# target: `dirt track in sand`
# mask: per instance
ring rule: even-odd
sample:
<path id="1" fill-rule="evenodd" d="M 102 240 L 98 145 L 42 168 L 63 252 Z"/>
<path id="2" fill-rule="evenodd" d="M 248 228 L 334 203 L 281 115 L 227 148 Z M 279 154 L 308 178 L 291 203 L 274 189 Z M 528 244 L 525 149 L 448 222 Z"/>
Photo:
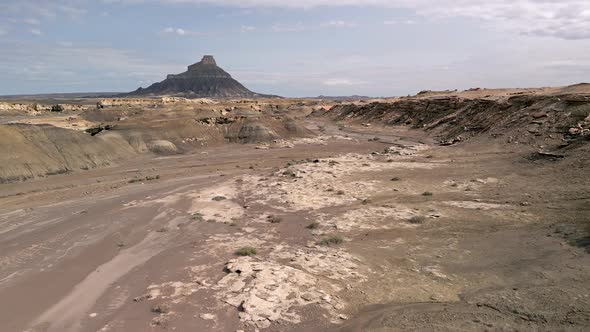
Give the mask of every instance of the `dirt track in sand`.
<path id="1" fill-rule="evenodd" d="M 519 329 L 524 330 L 586 330 L 590 327 L 589 256 L 582 244 L 590 212 L 588 208 L 589 184 L 583 168 L 564 168 L 561 162 L 532 162 L 524 158 L 531 152 L 523 147 L 506 149 L 505 145 L 475 143 L 451 147 L 433 147 L 421 133 L 378 128 L 338 128 L 328 123 L 324 139 L 295 141 L 292 148 L 228 145 L 190 155 L 140 159 L 116 167 L 59 175 L 23 183 L 4 184 L 0 188 L 0 321 L 6 331 L 130 331 L 169 330 L 226 331 L 263 329 L 270 331 L 350 331 Z M 254 258 L 237 258 L 233 251 L 246 245 L 258 248 Z M 343 244 L 326 247 L 316 243 L 330 234 L 343 238 Z M 305 228 L 318 221 L 316 229 Z M 381 141 L 367 142 L 376 135 Z M 269 215 L 281 222 L 270 223 Z"/>

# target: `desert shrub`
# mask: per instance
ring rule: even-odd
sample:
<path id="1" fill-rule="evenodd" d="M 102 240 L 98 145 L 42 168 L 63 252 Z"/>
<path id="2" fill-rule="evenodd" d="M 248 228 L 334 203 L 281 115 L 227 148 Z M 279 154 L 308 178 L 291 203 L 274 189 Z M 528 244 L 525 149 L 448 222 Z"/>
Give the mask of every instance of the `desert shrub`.
<path id="1" fill-rule="evenodd" d="M 325 237 L 318 241 L 318 244 L 321 245 L 328 246 L 332 245 L 336 245 L 340 244 L 344 241 L 342 237 L 338 235 L 333 235 Z"/>
<path id="2" fill-rule="evenodd" d="M 139 182 L 150 181 L 160 179 L 160 176 L 158 175 L 154 175 L 156 176 L 148 176 L 141 178 L 134 178 L 128 181 L 128 183 L 135 183 Z"/>
<path id="3" fill-rule="evenodd" d="M 422 196 L 433 196 L 433 193 L 428 191 L 427 191 L 423 193 L 422 192 Z"/>
<path id="4" fill-rule="evenodd" d="M 269 222 L 274 224 L 282 222 L 282 218 L 277 216 L 271 215 L 270 214 L 267 218 L 267 219 Z"/>
<path id="5" fill-rule="evenodd" d="M 235 255 L 240 256 L 253 256 L 257 254 L 257 249 L 253 247 L 248 246 L 239 249 L 235 251 Z"/>
<path id="6" fill-rule="evenodd" d="M 197 221 L 204 221 L 204 215 L 202 213 L 196 212 L 192 214 L 191 219 Z"/>
<path id="7" fill-rule="evenodd" d="M 423 216 L 412 216 L 408 221 L 408 223 L 413 224 L 423 224 L 426 218 Z"/>
<path id="8" fill-rule="evenodd" d="M 211 199 L 214 201 L 222 201 L 227 199 L 226 197 L 222 196 L 216 196 Z"/>
<path id="9" fill-rule="evenodd" d="M 51 108 L 51 112 L 63 112 L 64 110 L 63 106 L 58 104 L 59 105 L 53 105 Z"/>
<path id="10" fill-rule="evenodd" d="M 590 115 L 590 105 L 581 105 L 577 106 L 574 106 L 569 109 L 571 113 L 571 115 L 576 121 L 580 121 L 584 119 Z"/>
<path id="11" fill-rule="evenodd" d="M 306 226 L 307 229 L 315 229 L 319 228 L 320 225 L 319 222 L 313 222 Z"/>
<path id="12" fill-rule="evenodd" d="M 401 178 L 397 177 L 394 177 L 390 180 L 394 182 L 401 181 Z"/>
<path id="13" fill-rule="evenodd" d="M 152 313 L 165 314 L 169 312 L 170 312 L 170 305 L 167 303 L 166 302 L 158 304 L 151 308 Z"/>

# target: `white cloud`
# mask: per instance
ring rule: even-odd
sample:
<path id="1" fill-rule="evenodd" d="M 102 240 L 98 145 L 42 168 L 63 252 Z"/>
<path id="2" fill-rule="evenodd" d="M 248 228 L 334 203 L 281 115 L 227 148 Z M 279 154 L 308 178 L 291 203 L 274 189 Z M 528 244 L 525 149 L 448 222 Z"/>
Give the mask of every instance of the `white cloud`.
<path id="1" fill-rule="evenodd" d="M 89 11 L 81 6 L 88 5 L 88 1 L 53 0 L 53 1 L 26 0 L 4 0 L 2 5 L 0 3 L 0 12 L 6 16 L 19 17 L 26 17 L 25 23 L 30 24 L 37 25 L 41 19 L 52 18 L 63 16 L 73 19 L 79 19 Z"/>
<path id="2" fill-rule="evenodd" d="M 205 35 L 205 33 L 194 31 L 188 30 L 183 28 L 171 27 L 167 27 L 161 31 L 161 34 L 165 34 L 181 36 L 201 36 Z"/>
<path id="3" fill-rule="evenodd" d="M 329 20 L 331 21 L 324 22 L 319 25 L 322 27 L 353 27 L 357 26 L 357 24 L 340 20 Z"/>
<path id="4" fill-rule="evenodd" d="M 280 23 L 274 24 L 270 29 L 274 32 L 298 32 L 305 31 L 306 27 L 300 22 L 299 22 L 295 24 L 284 24 Z"/>
<path id="5" fill-rule="evenodd" d="M 301 22 L 293 24 L 277 23 L 271 26 L 271 31 L 276 32 L 293 32 L 312 31 L 325 28 L 347 28 L 356 27 L 357 24 L 340 20 L 331 20 L 320 23 L 319 25 L 305 25 Z"/>
<path id="6" fill-rule="evenodd" d="M 144 0 L 169 4 L 184 3 L 203 4 L 244 8 L 263 7 L 302 8 L 325 7 L 364 6 L 411 9 L 421 16 L 432 18 L 452 18 L 460 17 L 474 19 L 490 23 L 493 28 L 506 29 L 527 35 L 550 36 L 565 39 L 590 39 L 590 1 L 586 0 L 455 0 L 301 0 L 297 1 L 287 0 Z M 139 0 L 117 0 L 121 2 L 137 3 Z"/>
<path id="7" fill-rule="evenodd" d="M 182 72 L 187 64 L 175 64 L 165 63 L 145 58 L 145 54 L 122 49 L 118 49 L 93 45 L 29 42 L 10 42 L 0 42 L 0 70 L 6 83 L 0 82 L 0 90 L 10 93 L 31 92 L 57 92 L 61 91 L 66 87 L 72 91 L 80 91 L 84 84 L 91 84 L 94 88 L 104 91 L 129 90 L 137 88 L 139 81 L 155 82 L 163 79 L 169 73 Z M 17 90 L 25 87 L 28 91 Z"/>
<path id="8" fill-rule="evenodd" d="M 361 85 L 366 84 L 366 82 L 342 78 L 330 78 L 325 80 L 321 83 L 324 85 L 331 86 L 348 86 Z"/>
<path id="9" fill-rule="evenodd" d="M 38 19 L 34 18 L 27 18 L 22 21 L 25 23 L 31 25 L 39 25 L 40 23 L 40 21 Z"/>
<path id="10" fill-rule="evenodd" d="M 35 29 L 30 29 L 29 32 L 34 35 L 41 35 L 42 33 L 40 29 L 39 29 L 33 28 Z"/>
<path id="11" fill-rule="evenodd" d="M 395 20 L 387 20 L 382 23 L 385 25 L 412 25 L 417 24 L 417 22 L 413 20 L 410 19 L 406 20 L 397 20 L 393 19 Z"/>
<path id="12" fill-rule="evenodd" d="M 252 26 L 250 26 L 242 25 L 240 29 L 241 32 L 243 33 L 252 32 L 256 30 L 256 28 Z"/>
<path id="13" fill-rule="evenodd" d="M 76 7 L 68 5 L 57 5 L 57 10 L 73 19 L 79 19 L 85 15 L 86 15 L 88 11 L 84 8 Z"/>

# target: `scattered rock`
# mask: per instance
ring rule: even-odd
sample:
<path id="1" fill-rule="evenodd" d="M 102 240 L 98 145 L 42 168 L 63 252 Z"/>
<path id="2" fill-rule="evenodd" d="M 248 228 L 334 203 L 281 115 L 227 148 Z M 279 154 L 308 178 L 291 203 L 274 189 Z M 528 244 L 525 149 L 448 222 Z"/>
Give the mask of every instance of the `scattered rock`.
<path id="1" fill-rule="evenodd" d="M 199 317 L 204 320 L 212 320 L 216 319 L 216 315 L 207 313 L 204 313 L 199 316 Z"/>

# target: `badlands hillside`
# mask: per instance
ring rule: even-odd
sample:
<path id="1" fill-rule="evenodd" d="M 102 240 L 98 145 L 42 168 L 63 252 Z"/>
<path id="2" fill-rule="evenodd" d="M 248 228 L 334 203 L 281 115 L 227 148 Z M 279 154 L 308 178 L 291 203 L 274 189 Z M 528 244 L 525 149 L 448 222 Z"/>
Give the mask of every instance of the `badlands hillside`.
<path id="1" fill-rule="evenodd" d="M 7 99 L 0 102 L 0 320 L 3 331 L 479 331 L 589 331 L 590 320 L 590 84 L 557 88 L 453 91 L 425 91 L 410 97 L 368 100 L 267 98 L 248 94 L 238 97 L 185 99 L 172 93 L 192 69 L 133 96 L 110 98 Z M 197 66 L 217 66 L 208 57 Z"/>

